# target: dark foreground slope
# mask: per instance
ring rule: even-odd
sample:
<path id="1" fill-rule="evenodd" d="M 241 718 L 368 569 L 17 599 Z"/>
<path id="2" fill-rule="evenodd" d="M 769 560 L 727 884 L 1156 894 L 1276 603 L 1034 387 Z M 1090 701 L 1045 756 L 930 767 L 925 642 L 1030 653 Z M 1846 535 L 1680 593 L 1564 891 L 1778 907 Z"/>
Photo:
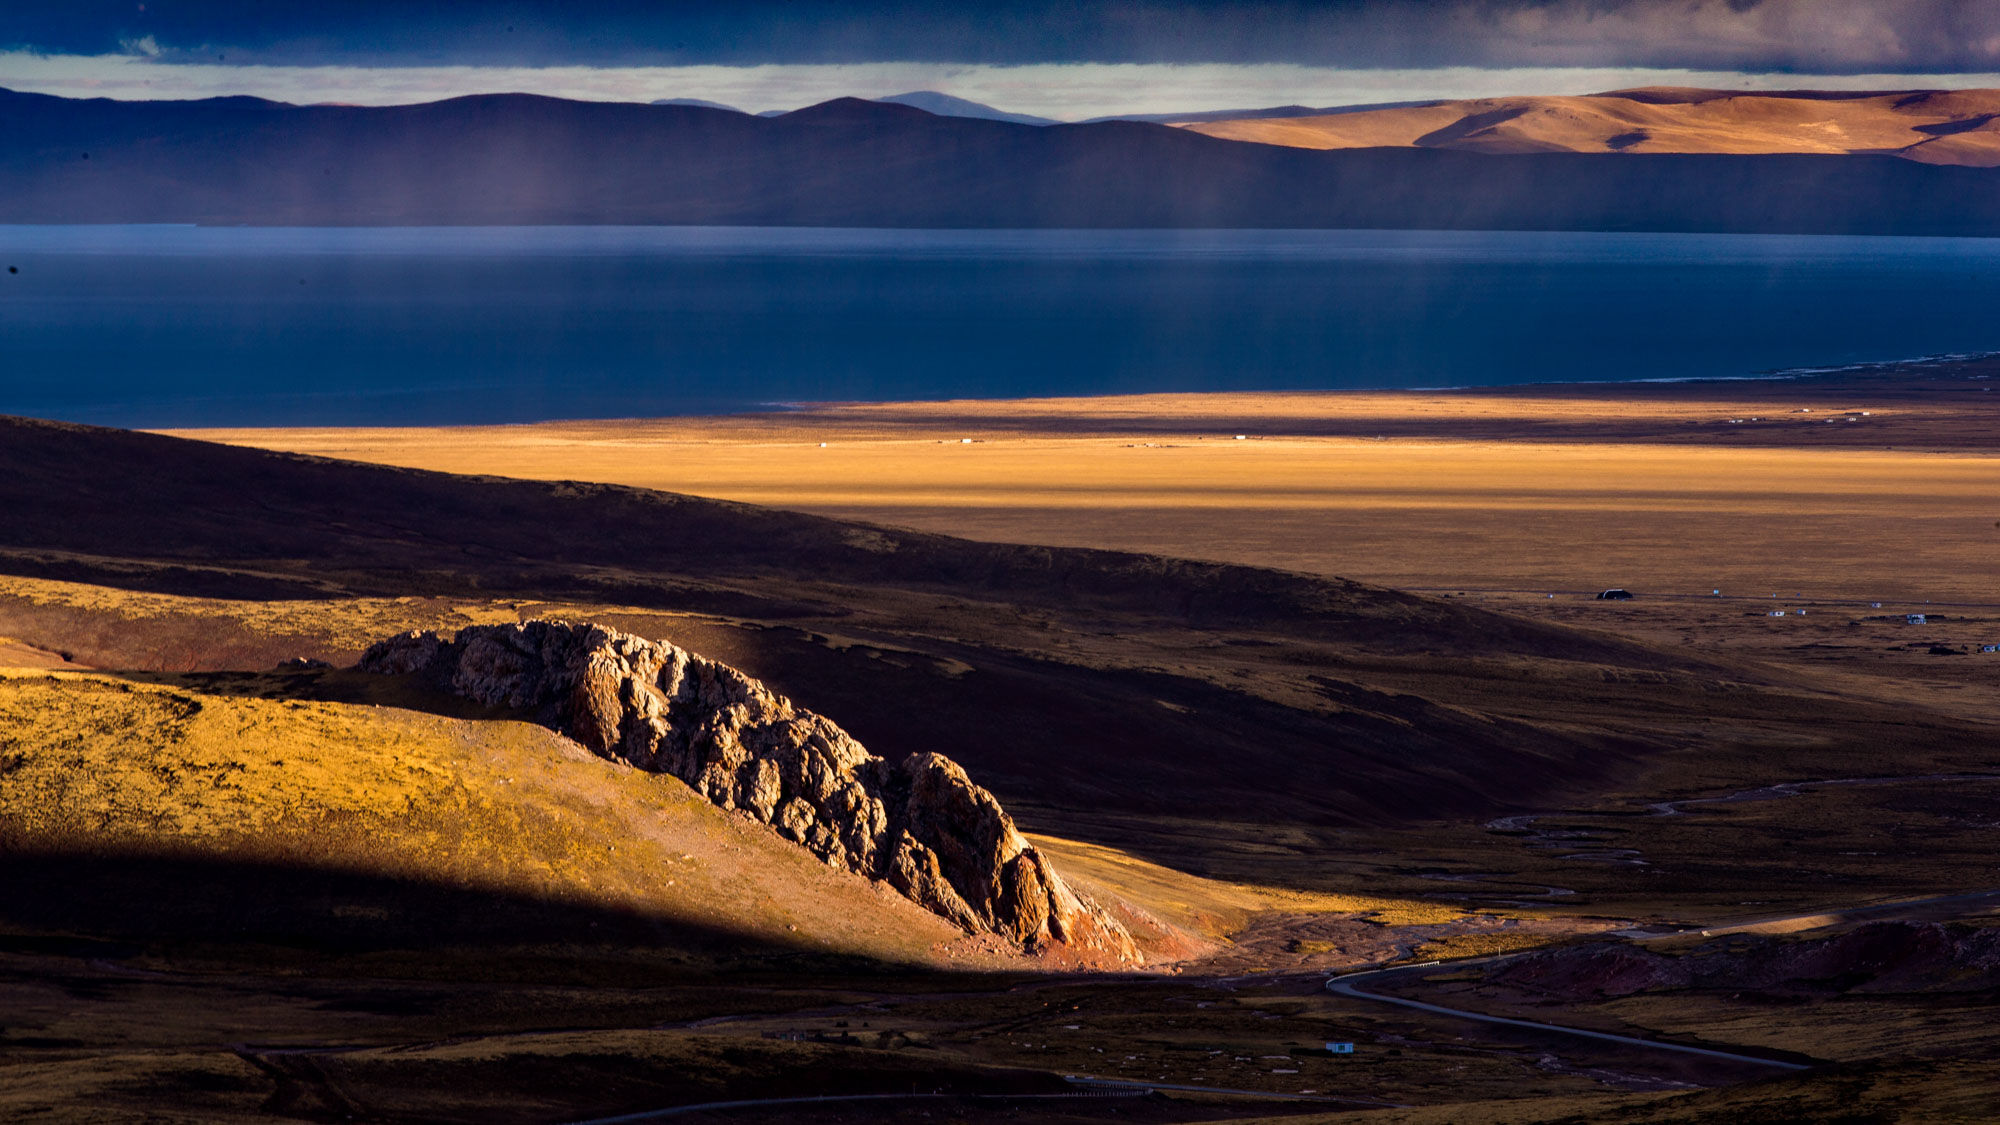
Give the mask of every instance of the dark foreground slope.
<path id="1" fill-rule="evenodd" d="M 1928 166 L 1886 156 L 1496 154 L 1389 148 L 1323 152 L 1223 141 L 1151 123 L 1119 122 L 1042 127 L 932 115 L 910 107 L 844 99 L 770 119 L 708 108 L 572 102 L 524 95 L 488 95 L 403 107 L 295 106 L 244 98 L 188 102 L 80 101 L 0 91 L 0 223 L 192 222 L 286 225 L 523 224 L 712 224 L 922 227 L 1198 227 L 1543 229 L 2000 235 L 2000 171 Z"/>
<path id="2" fill-rule="evenodd" d="M 1258 629 L 1404 652 L 1442 645 L 1467 654 L 1532 655 L 1641 664 L 1664 658 L 1638 646 L 1346 580 L 1124 552 L 987 543 L 861 524 L 746 504 L 612 485 L 470 477 L 276 453 L 136 432 L 0 416 L 0 494 L 8 514 L 0 538 L 13 572 L 104 581 L 108 572 L 64 556 L 141 560 L 170 569 L 147 583 L 168 592 L 225 596 L 310 596 L 448 594 L 616 599 L 632 605 L 751 615 L 770 620 L 855 612 L 850 595 L 881 588 L 979 599 L 1148 627 Z"/>
<path id="3" fill-rule="evenodd" d="M 471 596 L 533 614 L 540 603 L 586 604 L 595 620 L 727 661 L 840 724 L 889 759 L 935 750 L 962 762 L 1034 831 L 1059 831 L 1149 851 L 1199 823 L 1212 842 L 1173 848 L 1176 862 L 1245 876 L 1269 860 L 1225 843 L 1240 826 L 1400 824 L 1529 808 L 1612 787 L 1664 753 L 1809 755 L 1817 766 L 1855 770 L 1955 737 L 1907 711 L 1830 699 L 1757 670 L 1704 663 L 1614 639 L 1342 580 L 1125 553 L 988 544 L 628 488 L 461 477 L 283 455 L 110 430 L 9 419 L 0 428 L 0 572 L 231 599 Z M 95 611 L 0 598 L 0 632 L 104 668 L 258 668 L 294 654 L 351 662 L 359 647 L 333 630 L 261 640 L 155 613 L 141 628 Z"/>

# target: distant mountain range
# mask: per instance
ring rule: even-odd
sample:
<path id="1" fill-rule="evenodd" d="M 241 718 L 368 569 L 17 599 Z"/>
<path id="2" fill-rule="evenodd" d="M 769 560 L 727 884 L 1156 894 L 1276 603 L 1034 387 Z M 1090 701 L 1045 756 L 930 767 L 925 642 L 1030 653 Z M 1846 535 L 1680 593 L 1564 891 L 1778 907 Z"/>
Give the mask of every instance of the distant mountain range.
<path id="1" fill-rule="evenodd" d="M 1857 92 L 1786 91 L 1752 92 L 1675 88 L 1647 88 L 1584 96 L 1494 98 L 1290 113 L 1282 110 L 1172 118 L 1207 136 L 1307 148 L 1424 147 L 1511 154 L 1562 152 L 1892 155 L 1927 163 L 2000 167 L 2000 90 Z"/>
<path id="2" fill-rule="evenodd" d="M 918 91 L 873 100 L 885 103 L 910 106 L 936 115 L 998 121 L 1041 126 L 1059 124 L 1055 119 L 1005 111 L 980 103 L 934 91 Z"/>
<path id="3" fill-rule="evenodd" d="M 747 112 L 730 105 L 698 98 L 669 98 L 653 100 L 650 104 L 656 106 L 692 107 L 713 109 L 739 113 Z"/>
<path id="4" fill-rule="evenodd" d="M 1030 125 L 1051 125 L 1060 123 L 1053 119 L 1009 112 L 987 105 L 934 91 L 917 91 L 869 100 L 881 103 L 910 106 L 940 116 L 1002 121 Z M 711 108 L 741 113 L 748 113 L 733 106 L 697 98 L 654 99 L 650 105 Z M 756 116 L 769 117 L 782 116 L 785 111 L 762 111 Z M 1232 112 L 1217 117 L 1236 117 L 1245 115 Z"/>
<path id="5" fill-rule="evenodd" d="M 0 92 L 0 223 L 178 222 L 286 225 L 533 224 L 718 224 L 916 227 L 1228 227 L 1626 230 L 2000 235 L 2000 170 L 1932 165 L 1888 155 L 1523 153 L 1420 145 L 1319 150 L 1225 139 L 1140 121 L 1038 126 L 937 114 L 907 105 L 843 99 L 768 118 L 701 106 L 577 102 L 526 95 L 486 95 L 402 107 L 296 106 L 250 98 L 128 102 Z"/>
<path id="6" fill-rule="evenodd" d="M 1296 104 L 1258 109 L 1115 115 L 1091 118 L 1081 123 L 1092 123 L 1106 121 L 1138 121 L 1168 124 L 1182 124 L 1279 118 L 1330 116 L 1436 105 L 1437 100 L 1361 104 L 1314 108 Z"/>
<path id="7" fill-rule="evenodd" d="M 1217 110 L 1180 113 L 1127 114 L 1093 117 L 1077 123 L 1086 124 L 1110 121 L 1136 121 L 1174 124 L 1335 115 L 1441 104 L 1435 101 L 1412 101 L 1315 108 L 1295 105 L 1255 109 Z M 1033 125 L 1051 125 L 1064 123 L 1055 119 L 1006 111 L 981 103 L 935 91 L 918 91 L 869 100 L 892 104 L 908 105 L 937 115 L 1001 121 Z M 748 112 L 726 104 L 695 98 L 654 99 L 650 104 L 661 106 L 689 106 Z M 786 111 L 761 111 L 758 116 L 780 116 Z"/>

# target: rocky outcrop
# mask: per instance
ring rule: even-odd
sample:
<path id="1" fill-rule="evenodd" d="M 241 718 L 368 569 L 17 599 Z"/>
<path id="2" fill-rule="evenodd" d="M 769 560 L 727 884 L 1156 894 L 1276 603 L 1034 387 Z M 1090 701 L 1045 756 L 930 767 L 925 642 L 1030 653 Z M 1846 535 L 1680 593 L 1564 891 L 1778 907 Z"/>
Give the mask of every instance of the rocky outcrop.
<path id="1" fill-rule="evenodd" d="M 1024 839 L 997 800 L 947 757 L 927 752 L 894 764 L 871 754 L 832 721 L 795 705 L 738 670 L 673 646 L 589 624 L 537 620 L 518 625 L 470 626 L 448 641 L 431 632 L 413 632 L 376 643 L 358 665 L 367 672 L 420 675 L 446 690 L 485 705 L 523 712 L 603 756 L 677 777 L 720 806 L 754 816 L 832 865 L 884 881 L 914 901 L 973 933 L 994 933 L 1033 951 L 1059 944 L 1094 961 L 1136 962 L 1138 954 L 1124 927 L 1068 887 L 1042 854 Z"/>

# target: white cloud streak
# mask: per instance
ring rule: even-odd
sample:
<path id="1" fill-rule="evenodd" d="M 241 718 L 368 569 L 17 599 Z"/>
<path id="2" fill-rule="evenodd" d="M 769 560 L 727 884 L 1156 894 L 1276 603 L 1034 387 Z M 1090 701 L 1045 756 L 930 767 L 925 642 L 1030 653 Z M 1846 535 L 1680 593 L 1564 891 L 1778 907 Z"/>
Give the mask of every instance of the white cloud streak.
<path id="1" fill-rule="evenodd" d="M 1565 66 L 1492 68 L 1364 69 L 1275 64 L 1044 64 L 1000 66 L 913 62 L 687 67 L 251 66 L 161 63 L 144 53 L 92 56 L 0 52 L 0 87 L 65 96 L 155 99 L 250 95 L 297 103 L 405 104 L 476 93 L 523 92 L 585 100 L 635 101 L 684 96 L 722 102 L 750 111 L 787 110 L 845 95 L 876 97 L 929 88 L 1016 111 L 1069 120 L 1113 114 L 1182 112 L 1295 104 L 1324 105 L 1523 94 L 1572 94 L 1648 85 L 1757 89 L 1787 88 L 1876 89 L 2000 87 L 2000 73 L 1933 75 L 1887 74 L 1820 75 Z"/>
<path id="2" fill-rule="evenodd" d="M 1558 66 L 1601 63 L 1609 57 L 1636 63 L 1695 60 L 1744 62 L 1782 60 L 1787 69 L 1828 71 L 1922 68 L 1926 61 L 2000 65 L 2000 5 L 1988 0 L 1671 0 L 1552 0 L 1546 3 L 1500 4 L 1459 3 L 1448 7 L 1447 26 L 1521 62 Z"/>

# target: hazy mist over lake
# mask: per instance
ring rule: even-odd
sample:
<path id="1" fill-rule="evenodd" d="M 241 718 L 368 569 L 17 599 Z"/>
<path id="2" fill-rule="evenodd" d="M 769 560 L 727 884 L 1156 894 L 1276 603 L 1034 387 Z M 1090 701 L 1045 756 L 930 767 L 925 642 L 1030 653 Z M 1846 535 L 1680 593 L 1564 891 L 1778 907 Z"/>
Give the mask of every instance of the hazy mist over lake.
<path id="1" fill-rule="evenodd" d="M 715 412 L 797 400 L 1023 396 L 1179 390 L 1331 389 L 1754 375 L 1771 369 L 2000 349 L 2000 240 L 1805 236 L 1345 231 L 908 231 L 716 228 L 390 228 L 0 227 L 0 313 L 0 412 L 131 426 L 450 423 Z"/>

